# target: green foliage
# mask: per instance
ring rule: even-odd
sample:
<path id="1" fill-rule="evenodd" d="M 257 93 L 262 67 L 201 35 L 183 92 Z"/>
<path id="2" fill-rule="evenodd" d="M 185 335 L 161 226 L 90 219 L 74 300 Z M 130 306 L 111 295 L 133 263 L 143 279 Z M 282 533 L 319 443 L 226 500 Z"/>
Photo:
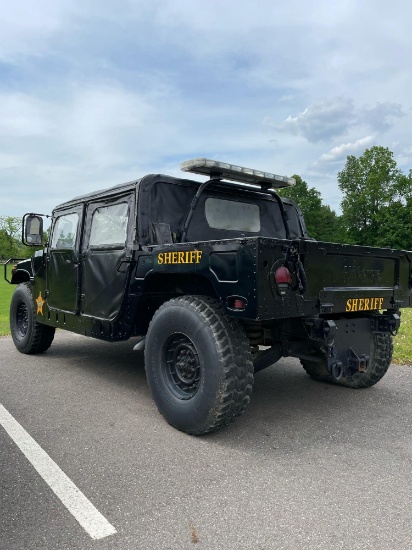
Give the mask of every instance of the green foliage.
<path id="1" fill-rule="evenodd" d="M 404 204 L 400 201 L 393 202 L 380 212 L 379 219 L 379 226 L 377 230 L 376 240 L 377 246 L 385 246 L 399 249 L 412 250 L 412 199 L 407 199 Z"/>
<path id="2" fill-rule="evenodd" d="M 312 187 L 309 188 L 307 183 L 298 175 L 295 174 L 296 185 L 282 189 L 278 192 L 281 196 L 288 197 L 294 201 L 302 210 L 309 235 L 317 240 L 333 242 L 344 242 L 344 232 L 340 218 L 330 207 L 322 203 L 321 195 L 319 191 Z"/>
<path id="3" fill-rule="evenodd" d="M 378 145 L 366 150 L 359 158 L 349 155 L 344 169 L 338 173 L 339 186 L 343 194 L 342 207 L 342 222 L 347 234 L 348 242 L 361 245 L 401 248 L 411 249 L 411 212 L 412 178 L 411 171 L 407 177 L 399 170 L 393 157 L 393 153 L 387 148 Z"/>
<path id="4" fill-rule="evenodd" d="M 21 239 L 22 219 L 19 217 L 6 216 L 2 215 L 0 218 L 0 260 L 6 260 L 13 257 L 16 258 L 27 258 L 33 255 L 35 251 L 43 247 L 28 247 L 22 244 Z M 45 243 L 48 237 L 49 229 L 44 232 L 43 239 L 43 243 Z"/>
<path id="5" fill-rule="evenodd" d="M 0 258 L 4 259 L 13 256 L 17 256 L 19 249 L 19 241 L 21 229 L 21 219 L 19 218 L 8 216 L 0 216 Z"/>

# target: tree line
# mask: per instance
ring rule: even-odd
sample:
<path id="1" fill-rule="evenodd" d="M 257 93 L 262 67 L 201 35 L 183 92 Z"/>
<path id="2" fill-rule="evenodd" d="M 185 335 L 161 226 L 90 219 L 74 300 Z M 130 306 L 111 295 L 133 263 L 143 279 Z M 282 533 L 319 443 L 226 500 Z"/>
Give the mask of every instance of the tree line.
<path id="1" fill-rule="evenodd" d="M 22 232 L 22 218 L 10 216 L 0 215 L 0 262 L 12 258 L 18 258 L 22 259 L 30 257 L 33 255 L 35 250 L 41 249 L 41 247 L 28 247 L 22 244 L 21 240 Z M 48 229 L 44 233 L 43 240 L 44 244 L 47 240 L 48 236 Z"/>
<path id="2" fill-rule="evenodd" d="M 309 235 L 317 240 L 360 245 L 397 248 L 412 250 L 412 170 L 406 175 L 398 168 L 392 152 L 387 148 L 380 146 L 373 146 L 358 157 L 352 155 L 348 156 L 344 168 L 337 175 L 338 184 L 343 196 L 341 204 L 342 213 L 338 214 L 323 202 L 320 192 L 310 186 L 298 175 L 293 176 L 296 180 L 296 186 L 280 190 L 281 195 L 292 199 L 299 205 L 304 215 Z M 32 254 L 33 250 L 21 244 L 21 219 L 9 216 L 0 216 L 0 260 L 15 257 L 25 258 Z"/>
<path id="3" fill-rule="evenodd" d="M 19 257 L 23 258 L 27 257 L 27 251 L 20 241 L 21 235 L 21 219 L 15 217 L 2 215 L 0 218 L 0 260 L 5 260 L 12 257 Z"/>
<path id="4" fill-rule="evenodd" d="M 320 192 L 306 183 L 299 175 L 295 175 L 296 186 L 280 190 L 280 195 L 289 197 L 297 203 L 303 211 L 309 235 L 318 240 L 369 246 L 385 247 L 412 250 L 412 170 L 406 175 L 398 168 L 392 152 L 387 148 L 380 146 L 373 146 L 358 157 L 352 155 L 348 156 L 344 168 L 337 175 L 338 184 L 343 196 L 341 203 L 342 214 L 338 215 L 327 205 L 323 203 Z"/>

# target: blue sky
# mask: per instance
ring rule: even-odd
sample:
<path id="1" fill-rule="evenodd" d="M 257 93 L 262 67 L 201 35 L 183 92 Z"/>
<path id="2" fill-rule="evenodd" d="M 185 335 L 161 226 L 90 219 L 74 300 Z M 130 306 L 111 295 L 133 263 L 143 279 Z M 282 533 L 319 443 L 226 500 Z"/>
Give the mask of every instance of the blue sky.
<path id="1" fill-rule="evenodd" d="M 78 195 L 143 176 L 151 172 L 180 175 L 179 163 L 187 159 L 203 156 L 286 175 L 296 173 L 321 192 L 324 202 L 338 210 L 341 198 L 336 177 L 349 154 L 359 155 L 372 144 L 387 146 L 393 151 L 398 165 L 406 174 L 412 166 L 412 74 L 411 1 L 399 0 L 390 3 L 379 0 L 341 0 L 337 3 L 324 0 L 276 2 L 272 0 L 240 1 L 138 0 L 97 1 L 23 0 L 1 1 L 0 61 L 0 214 L 19 216 L 29 210 L 48 214 L 55 205 Z"/>

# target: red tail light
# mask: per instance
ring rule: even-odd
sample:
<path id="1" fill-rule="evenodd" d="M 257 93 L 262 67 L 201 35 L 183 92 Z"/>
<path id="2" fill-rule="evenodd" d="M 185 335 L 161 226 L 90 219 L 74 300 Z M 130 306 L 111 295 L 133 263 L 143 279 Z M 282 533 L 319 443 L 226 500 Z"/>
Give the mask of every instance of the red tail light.
<path id="1" fill-rule="evenodd" d="M 286 283 L 290 284 L 291 280 L 291 275 L 289 271 L 285 266 L 280 266 L 277 270 L 275 274 L 275 280 L 277 284 L 282 283 Z"/>
<path id="2" fill-rule="evenodd" d="M 275 280 L 277 287 L 278 293 L 282 296 L 286 295 L 289 289 L 289 286 L 291 282 L 291 275 L 288 269 L 284 266 L 280 266 L 275 273 Z"/>

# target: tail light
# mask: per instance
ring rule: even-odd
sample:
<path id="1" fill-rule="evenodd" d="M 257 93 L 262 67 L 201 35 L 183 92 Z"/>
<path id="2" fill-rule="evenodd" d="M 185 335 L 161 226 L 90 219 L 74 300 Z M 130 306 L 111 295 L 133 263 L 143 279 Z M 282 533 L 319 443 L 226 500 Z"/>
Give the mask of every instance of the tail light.
<path id="1" fill-rule="evenodd" d="M 282 296 L 285 296 L 289 290 L 290 285 L 291 281 L 291 274 L 289 270 L 284 266 L 280 266 L 275 273 L 275 280 L 278 293 Z"/>

